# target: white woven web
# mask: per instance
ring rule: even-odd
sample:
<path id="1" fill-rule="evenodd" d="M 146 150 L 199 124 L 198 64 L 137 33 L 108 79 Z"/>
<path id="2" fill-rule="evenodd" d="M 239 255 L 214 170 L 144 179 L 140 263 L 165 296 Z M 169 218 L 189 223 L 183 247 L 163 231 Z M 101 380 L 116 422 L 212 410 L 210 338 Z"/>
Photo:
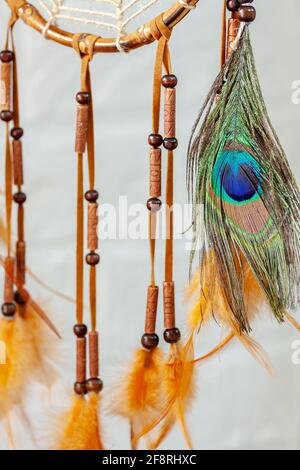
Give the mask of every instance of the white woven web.
<path id="1" fill-rule="evenodd" d="M 47 24 L 45 30 L 45 35 L 50 25 L 55 24 L 59 24 L 62 22 L 74 22 L 88 25 L 92 25 L 101 29 L 107 29 L 115 31 L 116 38 L 121 38 L 127 31 L 128 26 L 139 19 L 139 26 L 150 18 L 150 14 L 156 14 L 155 9 L 159 12 L 166 10 L 170 5 L 174 4 L 174 0 L 35 0 L 34 2 L 39 9 L 42 9 L 47 16 Z"/>

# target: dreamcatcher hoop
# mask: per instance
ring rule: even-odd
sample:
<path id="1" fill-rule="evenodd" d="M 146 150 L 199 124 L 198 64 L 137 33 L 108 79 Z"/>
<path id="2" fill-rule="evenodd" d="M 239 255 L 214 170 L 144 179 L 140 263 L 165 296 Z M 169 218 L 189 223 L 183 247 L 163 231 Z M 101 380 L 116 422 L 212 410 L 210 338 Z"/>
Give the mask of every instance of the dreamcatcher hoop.
<path id="1" fill-rule="evenodd" d="M 24 0 L 6 0 L 8 5 L 13 12 L 28 25 L 43 35 L 46 27 L 47 29 L 47 38 L 65 46 L 72 47 L 74 34 L 59 28 L 53 25 L 49 25 L 45 19 L 34 6 Z M 151 28 L 154 19 L 141 26 L 134 32 L 124 35 L 121 39 L 113 38 L 105 38 L 99 37 L 95 43 L 93 49 L 93 53 L 109 53 L 133 50 L 153 42 L 157 39 L 153 35 Z M 173 29 L 197 4 L 199 0 L 181 0 L 177 2 L 162 14 L 163 21 L 168 28 Z M 86 53 L 89 46 L 89 35 L 83 33 L 79 45 L 81 53 Z"/>

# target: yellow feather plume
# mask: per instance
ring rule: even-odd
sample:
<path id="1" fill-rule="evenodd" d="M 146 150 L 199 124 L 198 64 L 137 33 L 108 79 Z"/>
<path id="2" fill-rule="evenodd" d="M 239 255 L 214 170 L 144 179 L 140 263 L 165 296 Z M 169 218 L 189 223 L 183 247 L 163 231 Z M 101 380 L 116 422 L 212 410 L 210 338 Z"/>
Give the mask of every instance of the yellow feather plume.
<path id="1" fill-rule="evenodd" d="M 200 279 L 200 272 L 196 273 L 187 291 L 187 299 L 194 299 L 189 316 L 189 326 L 191 330 L 191 336 L 198 332 L 205 323 L 212 319 L 216 319 L 220 325 L 229 329 L 230 333 L 227 340 L 221 343 L 225 346 L 234 335 L 254 357 L 262 365 L 271 373 L 272 367 L 267 357 L 265 352 L 258 343 L 246 334 L 240 331 L 238 323 L 233 314 L 227 301 L 226 294 L 218 279 L 217 272 L 214 265 L 214 257 L 211 252 L 205 262 L 203 279 Z M 244 294 L 247 316 L 250 320 L 254 318 L 264 306 L 266 302 L 263 294 L 249 266 L 244 265 L 241 270 L 241 275 L 244 285 Z M 216 353 L 220 348 L 216 347 L 215 349 Z"/>
<path id="2" fill-rule="evenodd" d="M 13 405 L 21 402 L 23 393 L 30 378 L 40 379 L 44 384 L 49 386 L 57 377 L 46 362 L 45 351 L 46 346 L 48 354 L 50 351 L 51 338 L 40 318 L 36 315 L 31 306 L 27 305 L 18 308 L 14 318 L 10 320 L 5 318 L 0 318 L 0 340 L 2 343 L 5 354 L 5 364 L 0 365 L 0 416 L 5 415 Z"/>
<path id="3" fill-rule="evenodd" d="M 100 401 L 101 399 L 99 394 L 93 392 L 89 394 L 87 399 L 81 396 L 74 396 L 73 403 L 71 409 L 68 413 L 64 414 L 62 422 L 64 426 L 65 426 L 58 445 L 58 450 L 105 450 L 100 437 L 99 413 Z"/>
<path id="4" fill-rule="evenodd" d="M 163 359 L 163 355 L 160 349 L 158 348 L 150 352 L 144 349 L 138 349 L 135 353 L 133 363 L 129 372 L 122 380 L 123 385 L 119 393 L 115 396 L 111 407 L 113 412 L 122 416 L 129 420 L 131 428 L 131 438 L 132 448 L 136 448 L 137 442 L 137 436 L 143 432 L 143 430 L 159 416 L 163 407 L 163 401 L 161 391 Z"/>

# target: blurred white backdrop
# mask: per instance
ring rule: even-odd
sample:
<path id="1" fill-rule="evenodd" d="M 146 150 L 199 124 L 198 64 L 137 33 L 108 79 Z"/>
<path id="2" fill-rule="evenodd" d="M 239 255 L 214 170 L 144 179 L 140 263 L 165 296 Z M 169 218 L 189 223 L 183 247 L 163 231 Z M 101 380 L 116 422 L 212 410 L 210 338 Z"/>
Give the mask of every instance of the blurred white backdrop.
<path id="1" fill-rule="evenodd" d="M 21 110 L 21 122 L 24 129 L 25 187 L 28 198 L 26 205 L 26 232 L 29 266 L 44 282 L 74 297 L 75 277 L 75 204 L 76 158 L 73 152 L 75 104 L 74 97 L 79 88 L 79 62 L 75 52 L 47 40 L 20 22 L 15 29 L 16 46 L 18 51 Z M 263 311 L 255 326 L 254 337 L 265 347 L 274 365 L 275 375 L 271 377 L 235 342 L 223 352 L 198 368 L 197 396 L 188 416 L 195 449 L 300 449 L 300 366 L 292 363 L 292 344 L 300 335 L 287 325 L 280 326 Z M 151 90 L 155 44 L 125 55 L 98 55 L 92 62 L 92 75 L 94 95 L 97 168 L 96 186 L 99 190 L 102 203 L 117 204 L 120 195 L 128 196 L 128 204 L 146 202 L 148 185 L 148 158 L 147 137 L 151 124 Z M 101 363 L 105 400 L 109 399 L 110 385 L 119 374 L 119 367 L 129 362 L 142 334 L 144 318 L 146 289 L 149 279 L 148 243 L 140 240 L 105 240 L 100 243 L 101 262 L 98 279 L 99 296 L 98 306 L 101 335 Z M 251 28 L 255 56 L 262 87 L 271 118 L 287 154 L 296 178 L 300 181 L 299 146 L 300 105 L 292 102 L 292 84 L 300 78 L 300 66 L 298 48 L 300 41 L 300 4 L 298 0 L 288 0 L 285 6 L 281 0 L 256 0 L 258 18 Z M 175 200 L 181 203 L 187 202 L 185 183 L 185 159 L 190 130 L 197 112 L 218 70 L 221 0 L 201 0 L 197 9 L 175 29 L 171 44 L 174 71 L 179 79 L 177 115 L 179 147 L 175 157 Z M 74 344 L 72 331 L 75 315 L 74 306 L 52 296 L 29 280 L 31 289 L 40 300 L 46 303 L 63 336 L 58 362 L 61 378 L 50 394 L 37 384 L 30 386 L 25 402 L 26 412 L 33 423 L 34 440 L 17 409 L 11 414 L 18 449 L 45 449 L 55 434 L 54 418 L 57 410 L 68 404 L 74 378 Z M 183 325 L 186 312 L 180 298 L 188 279 L 188 256 L 183 239 L 175 242 L 175 276 L 177 292 L 177 313 L 179 324 Z M 107 448 L 129 449 L 129 431 L 126 421 L 105 414 L 103 426 Z M 206 351 L 220 339 L 220 330 L 213 325 L 202 334 L 200 351 Z M 162 447 L 168 449 L 185 449 L 184 441 L 178 429 L 174 429 Z M 0 27 L 3 44 L 9 11 L 4 1 L 0 1 Z M 163 242 L 157 250 L 157 279 L 163 280 Z M 7 449 L 3 428 L 0 435 L 0 449 Z M 1 158 L 1 183 L 3 188 L 4 159 Z M 3 158 L 4 133 L 2 129 L 0 138 Z"/>

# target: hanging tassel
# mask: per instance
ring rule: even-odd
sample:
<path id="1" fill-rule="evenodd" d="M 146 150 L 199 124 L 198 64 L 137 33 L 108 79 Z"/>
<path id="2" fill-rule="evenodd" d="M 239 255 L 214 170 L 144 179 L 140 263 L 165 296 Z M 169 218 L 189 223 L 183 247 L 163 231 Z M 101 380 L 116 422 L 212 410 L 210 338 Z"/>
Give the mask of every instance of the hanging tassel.
<path id="1" fill-rule="evenodd" d="M 260 311 L 265 303 L 269 305 L 275 317 L 281 324 L 285 319 L 285 311 L 299 304 L 299 271 L 300 249 L 299 245 L 300 195 L 282 148 L 268 117 L 257 77 L 247 24 L 239 22 L 238 18 L 233 20 L 229 34 L 234 27 L 239 31 L 234 40 L 229 35 L 229 58 L 217 78 L 207 98 L 194 127 L 188 155 L 188 183 L 194 203 L 194 219 L 195 241 L 199 242 L 201 250 L 200 271 L 198 290 L 200 296 L 191 314 L 192 325 L 196 329 L 209 317 L 215 317 L 231 329 L 242 343 L 268 368 L 270 368 L 257 344 L 247 336 L 250 332 L 253 319 Z M 252 21 L 256 16 L 252 13 L 246 21 Z M 238 17 L 245 13 L 241 6 Z M 191 262 L 195 254 L 195 248 L 192 253 Z"/>

